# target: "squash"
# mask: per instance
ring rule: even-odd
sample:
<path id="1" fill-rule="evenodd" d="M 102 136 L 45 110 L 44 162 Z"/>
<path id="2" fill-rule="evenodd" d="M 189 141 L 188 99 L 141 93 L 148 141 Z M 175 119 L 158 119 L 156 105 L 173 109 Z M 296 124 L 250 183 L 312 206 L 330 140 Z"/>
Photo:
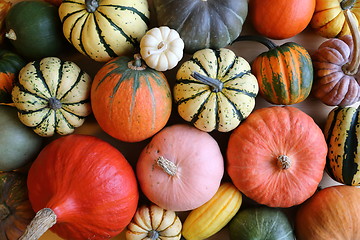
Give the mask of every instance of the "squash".
<path id="1" fill-rule="evenodd" d="M 235 186 L 244 194 L 251 199 L 261 204 L 273 207 L 290 207 L 300 204 L 310 197 L 316 190 L 322 178 L 326 162 L 327 146 L 323 132 L 311 117 L 297 108 L 289 106 L 276 106 L 257 109 L 238 127 L 231 133 L 226 151 L 227 159 L 227 171 Z"/>
<path id="2" fill-rule="evenodd" d="M 295 234 L 292 225 L 290 221 L 282 209 L 276 208 L 272 208 L 264 206 L 255 206 L 243 209 L 242 209 L 236 214 L 229 224 L 230 240 L 245 240 L 249 239 L 266 240 L 295 240 Z"/>
<path id="3" fill-rule="evenodd" d="M 348 9 L 356 20 L 356 26 L 359 27 L 360 15 L 360 1 L 354 0 L 316 0 L 316 8 L 311 20 L 310 25 L 313 31 L 317 34 L 323 37 L 328 38 L 338 38 L 346 35 L 350 35 L 351 33 L 348 23 L 346 20 L 345 11 Z"/>
<path id="4" fill-rule="evenodd" d="M 30 60 L 37 60 L 45 57 L 56 56 L 60 54 L 66 48 L 66 41 L 61 31 L 61 22 L 58 16 L 58 8 L 47 2 L 43 1 L 29 0 L 31 1 L 22 1 L 13 5 L 6 16 L 5 22 L 6 24 L 6 36 L 18 54 Z"/>
<path id="5" fill-rule="evenodd" d="M 178 240 L 181 238 L 181 234 L 182 224 L 180 219 L 174 211 L 166 210 L 161 208 L 154 204 L 150 203 L 151 204 L 140 206 L 137 210 L 131 222 L 127 227 L 126 234 L 126 240 L 141 240 L 145 239 L 154 240 L 159 240 L 163 239 L 170 240 Z"/>
<path id="6" fill-rule="evenodd" d="M 87 135 L 72 134 L 67 136 L 63 136 L 54 140 L 45 146 L 29 169 L 27 184 L 28 185 L 29 199 L 36 215 L 25 232 L 19 240 L 37 239 L 49 228 L 61 238 L 77 240 L 90 239 L 98 240 L 111 238 L 120 233 L 130 222 L 136 211 L 139 196 L 135 174 L 130 164 L 119 151 L 108 143 L 96 137 Z"/>
<path id="7" fill-rule="evenodd" d="M 329 239 L 336 240 L 349 240 L 360 239 L 360 232 L 358 227 L 360 223 L 360 205 L 358 204 L 360 196 L 360 189 L 352 186 L 341 185 L 328 187 L 318 192 L 297 210 L 295 222 L 296 237 L 300 240 L 325 240 Z"/>
<path id="8" fill-rule="evenodd" d="M 335 107 L 329 114 L 326 121 L 324 132 L 328 146 L 327 165 L 327 170 L 332 178 L 337 181 L 344 184 L 357 186 L 360 185 L 360 158 L 358 153 L 360 134 L 358 127 L 360 123 L 359 114 L 359 109 L 354 107 Z"/>
<path id="9" fill-rule="evenodd" d="M 12 5 L 12 3 L 6 0 L 0 0 L 0 46 L 5 43 L 5 31 L 6 33 L 5 26 L 5 18 L 10 9 Z"/>
<path id="10" fill-rule="evenodd" d="M 118 56 L 127 55 L 133 53 L 134 49 L 138 47 L 140 40 L 144 35 L 148 28 L 150 12 L 147 0 L 134 0 L 130 1 L 124 0 L 64 0 L 59 8 L 59 15 L 63 25 L 63 33 L 67 40 L 81 53 L 96 61 L 102 62 L 106 62 Z"/>
<path id="11" fill-rule="evenodd" d="M 133 59 L 125 56 L 119 57 L 112 60 L 105 64 L 95 75 L 91 90 L 91 98 L 93 113 L 98 123 L 103 130 L 114 138 L 127 142 L 137 142 L 142 141 L 152 136 L 165 126 L 171 114 L 172 104 L 171 91 L 165 75 L 163 73 L 150 68 L 143 62 L 139 54 L 136 54 Z"/>
<path id="12" fill-rule="evenodd" d="M 45 137 L 53 136 L 56 133 L 63 135 L 69 134 L 84 123 L 85 119 L 91 112 L 90 99 L 91 79 L 89 75 L 78 67 L 74 62 L 68 61 L 63 61 L 56 57 L 48 57 L 40 60 L 32 61 L 22 68 L 18 76 L 19 80 L 16 83 L 12 91 L 12 99 L 16 108 L 18 109 L 18 116 L 22 123 L 32 128 L 39 135 Z"/>
<path id="13" fill-rule="evenodd" d="M 204 204 L 212 198 L 216 193 L 220 185 L 224 172 L 224 164 L 222 155 L 220 149 L 216 140 L 207 133 L 199 130 L 191 126 L 182 124 L 175 124 L 165 128 L 155 135 L 142 151 L 138 159 L 136 166 L 136 171 L 140 187 L 145 196 L 152 202 L 164 209 L 175 211 L 185 211 L 192 210 Z"/>
<path id="14" fill-rule="evenodd" d="M 300 1 L 296 0 L 249 0 L 249 18 L 255 30 L 263 36 L 273 39 L 285 39 L 290 38 L 300 33 L 307 27 L 311 20 L 313 14 L 315 10 L 316 0 L 304 0 Z"/>
<path id="15" fill-rule="evenodd" d="M 25 61 L 22 57 L 15 53 L 9 50 L 4 49 L 0 49 L 0 102 L 3 103 L 8 103 L 12 102 L 11 96 L 11 92 L 16 78 L 20 69 L 26 65 Z"/>
<path id="16" fill-rule="evenodd" d="M 1 105 L 0 110 L 0 171 L 11 171 L 22 167 L 32 162 L 43 147 L 43 139 L 39 136 L 35 134 L 32 130 L 22 124 L 19 120 L 17 116 L 16 108 L 8 106 Z"/>
<path id="17" fill-rule="evenodd" d="M 182 233 L 185 239 L 194 240 L 199 240 L 206 239 L 217 233 L 219 231 L 233 218 L 240 208 L 242 201 L 242 195 L 238 189 L 230 182 L 223 182 L 220 186 L 218 190 L 214 196 L 207 202 L 198 208 L 192 210 L 186 218 L 183 225 Z"/>
<path id="18" fill-rule="evenodd" d="M 344 12 L 351 29 L 352 35 L 346 35 L 342 37 L 330 39 L 324 42 L 319 46 L 318 50 L 314 52 L 312 56 L 314 67 L 314 71 L 315 79 L 312 91 L 313 96 L 320 100 L 325 104 L 331 106 L 348 106 L 360 101 L 360 91 L 359 80 L 357 75 L 360 63 L 360 33 L 357 27 L 355 18 L 354 18 L 349 9 Z"/>
<path id="19" fill-rule="evenodd" d="M 166 26 L 162 26 L 157 28 L 153 28 L 146 32 L 146 33 L 142 38 L 140 42 L 140 52 L 141 56 L 147 65 L 152 68 L 158 71 L 164 71 L 169 70 L 175 67 L 182 58 L 183 56 L 184 42 L 180 37 L 177 31 Z"/>
<path id="20" fill-rule="evenodd" d="M 203 131 L 209 132 L 216 130 L 223 132 L 229 132 L 238 126 L 252 111 L 255 105 L 255 98 L 258 92 L 258 84 L 255 76 L 251 73 L 250 64 L 243 58 L 235 55 L 235 53 L 228 49 L 222 48 L 218 50 L 208 49 L 203 49 L 196 52 L 191 59 L 183 63 L 178 70 L 176 76 L 176 81 L 173 92 L 179 115 L 185 120 L 192 123 L 195 127 Z"/>
<path id="21" fill-rule="evenodd" d="M 26 183 L 26 177 L 24 174 L 17 172 L 2 172 L 0 175 L 0 239 L 9 240 L 16 240 L 22 235 L 25 230 L 27 226 L 35 215 L 28 198 L 28 193 Z"/>
<path id="22" fill-rule="evenodd" d="M 185 46 L 184 51 L 187 53 L 192 54 L 197 51 L 206 48 L 216 49 L 225 47 L 240 35 L 244 23 L 248 12 L 248 0 L 224 0 L 220 1 L 216 0 L 197 1 L 189 0 L 178 1 L 168 0 L 153 0 L 157 21 L 160 26 L 167 26 L 177 31 L 184 42 Z"/>

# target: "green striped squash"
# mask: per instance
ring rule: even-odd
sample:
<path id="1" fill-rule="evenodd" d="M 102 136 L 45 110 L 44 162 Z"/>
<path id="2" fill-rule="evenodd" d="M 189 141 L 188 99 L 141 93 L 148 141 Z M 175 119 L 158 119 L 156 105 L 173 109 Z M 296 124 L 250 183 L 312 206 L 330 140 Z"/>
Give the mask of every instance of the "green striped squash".
<path id="1" fill-rule="evenodd" d="M 12 91 L 12 99 L 18 111 L 19 118 L 23 124 L 32 128 L 38 135 L 46 137 L 54 135 L 56 133 L 63 135 L 70 134 L 85 121 L 85 117 L 91 113 L 90 97 L 91 81 L 90 76 L 79 68 L 75 63 L 68 61 L 63 61 L 55 57 L 48 57 L 35 61 L 31 62 L 21 69 L 18 79 Z"/>
<path id="2" fill-rule="evenodd" d="M 354 107 L 335 107 L 329 114 L 327 118 L 324 130 L 325 137 L 328 145 L 327 166 L 327 170 L 330 176 L 335 180 L 343 184 L 356 186 L 360 185 L 360 147 L 359 143 L 360 137 L 360 128 L 359 109 Z"/>
<path id="3" fill-rule="evenodd" d="M 140 39 L 144 36 L 148 28 L 150 12 L 147 0 L 64 0 L 59 8 L 59 15 L 63 25 L 63 32 L 66 38 L 78 51 L 94 60 L 101 62 L 105 62 L 120 55 L 126 55 L 132 53 L 135 47 L 139 46 Z"/>
<path id="4" fill-rule="evenodd" d="M 235 55 L 233 51 L 225 48 L 221 48 L 217 50 L 209 49 L 203 49 L 195 52 L 191 59 L 183 63 L 178 70 L 176 77 L 176 82 L 174 88 L 174 98 L 178 108 L 179 115 L 185 120 L 192 123 L 196 127 L 201 130 L 208 132 L 215 130 L 222 132 L 227 132 L 232 130 L 238 126 L 242 120 L 246 118 L 252 111 L 255 105 L 255 98 L 258 92 L 258 85 L 256 77 L 252 74 L 249 63 L 241 57 Z"/>

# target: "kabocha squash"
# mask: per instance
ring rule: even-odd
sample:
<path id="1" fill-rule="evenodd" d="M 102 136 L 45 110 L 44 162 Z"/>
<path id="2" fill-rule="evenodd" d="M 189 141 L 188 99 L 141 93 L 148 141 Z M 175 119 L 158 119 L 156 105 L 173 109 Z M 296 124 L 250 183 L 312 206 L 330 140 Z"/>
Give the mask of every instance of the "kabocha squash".
<path id="1" fill-rule="evenodd" d="M 322 131 L 310 116 L 295 107 L 286 106 L 284 107 L 277 106 L 258 109 L 251 114 L 243 123 L 232 132 L 229 139 L 227 149 L 227 171 L 235 186 L 249 198 L 259 203 L 272 207 L 289 207 L 300 204 L 310 197 L 316 190 L 322 178 L 326 161 L 327 149 L 327 145 Z"/>
<path id="2" fill-rule="evenodd" d="M 63 61 L 56 57 L 50 57 L 31 62 L 21 69 L 18 77 L 19 79 L 14 87 L 12 91 L 12 99 L 18 111 L 18 115 L 21 122 L 30 127 L 39 135 L 46 137 L 54 135 L 56 133 L 63 135 L 69 134 L 84 123 L 85 119 L 91 112 L 90 100 L 91 80 L 90 76 L 79 68 L 74 62 L 68 61 Z"/>
<path id="3" fill-rule="evenodd" d="M 145 239 L 154 240 L 160 240 L 164 239 L 169 240 L 179 240 L 181 237 L 182 224 L 180 219 L 174 211 L 166 210 L 161 208 L 154 204 L 140 206 L 134 216 L 133 219 L 127 227 L 126 234 L 126 240 L 141 240 Z"/>
<path id="4" fill-rule="evenodd" d="M 238 211 L 242 203 L 242 195 L 238 189 L 230 182 L 222 183 L 215 195 L 207 202 L 198 208 L 192 210 L 186 218 L 183 225 L 182 233 L 185 239 L 192 240 L 201 240 L 206 239 L 217 233 L 219 231 L 233 218 Z"/>
<path id="5" fill-rule="evenodd" d="M 136 211 L 139 197 L 136 178 L 133 170 L 129 163 L 119 151 L 108 143 L 94 136 L 72 134 L 67 136 L 63 136 L 49 143 L 40 153 L 30 168 L 27 181 L 30 203 L 37 214 L 19 240 L 38 239 L 48 228 L 62 238 L 76 240 L 91 239 L 97 240 L 108 239 L 117 235 L 129 224 Z"/>
<path id="6" fill-rule="evenodd" d="M 125 56 L 119 57 L 112 60 L 105 64 L 95 75 L 91 90 L 91 98 L 93 113 L 98 123 L 103 130 L 114 138 L 127 142 L 138 142 L 146 139 L 152 136 L 165 126 L 171 114 L 172 104 L 171 91 L 165 75 L 163 73 L 150 68 L 143 62 L 139 54 L 136 54 L 133 59 Z"/>
<path id="7" fill-rule="evenodd" d="M 327 167 L 329 174 L 333 179 L 341 183 L 349 185 L 360 185 L 360 159 L 358 151 L 360 135 L 359 128 L 360 121 L 359 116 L 359 109 L 352 107 L 337 107 L 332 110 L 327 117 L 324 132 L 328 144 Z"/>
<path id="8" fill-rule="evenodd" d="M 12 3 L 6 0 L 0 0 L 0 45 L 4 44 L 6 38 L 5 37 L 5 31 L 6 33 L 5 24 L 5 18 L 10 9 L 12 5 Z"/>
<path id="9" fill-rule="evenodd" d="M 191 54 L 201 49 L 210 48 L 216 49 L 225 47 L 240 35 L 243 24 L 247 16 L 248 8 L 248 0 L 209 0 L 201 1 L 185 0 L 181 1 L 165 0 L 153 0 L 157 21 L 160 26 L 167 26 L 175 30 L 179 33 L 185 44 L 185 48 L 184 51 Z"/>
<path id="10" fill-rule="evenodd" d="M 222 155 L 219 147 L 216 141 L 207 133 L 188 125 L 176 124 L 165 128 L 155 135 L 142 151 L 139 157 L 136 167 L 136 171 L 139 183 L 143 193 L 152 202 L 165 209 L 175 211 L 183 211 L 192 210 L 204 204 L 212 198 L 216 193 L 220 185 L 224 172 L 224 164 Z"/>
<path id="11" fill-rule="evenodd" d="M 185 120 L 192 123 L 195 127 L 203 131 L 209 132 L 216 130 L 223 132 L 227 132 L 232 130 L 238 126 L 252 111 L 255 105 L 255 98 L 258 92 L 258 85 L 257 80 L 251 72 L 250 65 L 244 58 L 235 55 L 235 53 L 228 49 L 222 48 L 218 50 L 208 49 L 203 49 L 196 52 L 191 59 L 183 63 L 176 73 L 176 81 L 173 92 L 179 115 Z"/>
<path id="12" fill-rule="evenodd" d="M 64 0 L 59 8 L 59 15 L 63 25 L 63 32 L 67 40 L 81 53 L 96 61 L 102 62 L 106 62 L 118 56 L 131 54 L 139 45 L 140 40 L 146 32 L 148 28 L 150 12 L 147 0 L 134 0 L 130 1 L 126 0 Z"/>
<path id="13" fill-rule="evenodd" d="M 325 240 L 329 239 L 336 240 L 349 240 L 360 239 L 360 233 L 359 229 L 360 219 L 360 207 L 359 203 L 360 195 L 360 189 L 352 186 L 340 185 L 342 186 L 332 186 L 319 191 L 315 195 L 302 205 L 300 207 L 297 211 L 295 223 L 296 237 L 300 240 Z"/>

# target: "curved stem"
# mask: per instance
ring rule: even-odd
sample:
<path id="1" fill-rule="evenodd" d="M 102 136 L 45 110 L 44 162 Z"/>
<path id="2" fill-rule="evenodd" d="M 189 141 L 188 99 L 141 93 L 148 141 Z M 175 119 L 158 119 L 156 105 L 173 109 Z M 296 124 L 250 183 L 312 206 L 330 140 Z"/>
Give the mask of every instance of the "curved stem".
<path id="1" fill-rule="evenodd" d="M 222 91 L 223 86 L 223 82 L 220 81 L 220 80 L 208 77 L 201 74 L 197 72 L 192 72 L 191 76 L 195 79 L 208 85 L 211 86 L 214 92 L 218 92 Z"/>
<path id="2" fill-rule="evenodd" d="M 281 155 L 277 157 L 278 163 L 278 164 L 281 168 L 285 170 L 290 168 L 291 164 L 291 160 L 288 156 L 284 155 Z"/>
<path id="3" fill-rule="evenodd" d="M 260 43 L 267 47 L 270 50 L 275 48 L 278 47 L 276 44 L 267 38 L 261 36 L 251 35 L 242 35 L 244 36 L 240 36 L 231 43 L 231 44 L 238 41 L 255 41 Z"/>
<path id="4" fill-rule="evenodd" d="M 162 156 L 160 156 L 157 160 L 157 165 L 162 168 L 162 170 L 166 172 L 168 174 L 172 176 L 175 176 L 177 171 L 177 166 L 172 162 Z"/>
<path id="5" fill-rule="evenodd" d="M 356 0 L 342 0 L 340 3 L 340 5 L 343 11 L 344 10 L 345 10 L 353 8 L 355 3 L 356 3 Z"/>
<path id="6" fill-rule="evenodd" d="M 85 0 L 85 3 L 87 11 L 91 13 L 95 12 L 99 5 L 99 4 L 98 0 Z"/>
<path id="7" fill-rule="evenodd" d="M 128 63 L 128 68 L 129 68 L 133 70 L 144 70 L 146 69 L 146 65 L 143 62 L 140 54 L 134 54 L 134 60 L 129 62 Z"/>
<path id="8" fill-rule="evenodd" d="M 9 208 L 3 204 L 0 204 L 0 222 L 5 219 L 9 216 L 10 212 Z"/>
<path id="9" fill-rule="evenodd" d="M 353 15 L 349 9 L 348 9 L 344 11 L 345 17 L 350 29 L 354 46 L 351 60 L 345 65 L 343 66 L 343 70 L 345 74 L 350 75 L 355 75 L 358 71 L 360 63 L 360 33 L 355 19 Z"/>

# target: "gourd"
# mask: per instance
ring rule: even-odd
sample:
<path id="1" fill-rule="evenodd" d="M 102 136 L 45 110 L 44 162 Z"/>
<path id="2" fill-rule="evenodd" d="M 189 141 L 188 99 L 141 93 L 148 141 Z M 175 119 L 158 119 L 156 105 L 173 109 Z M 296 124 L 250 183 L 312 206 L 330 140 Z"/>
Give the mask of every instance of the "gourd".
<path id="1" fill-rule="evenodd" d="M 255 30 L 263 36 L 273 39 L 285 39 L 293 37 L 303 31 L 309 24 L 315 10 L 316 0 L 305 0 L 301 1 L 293 0 L 269 0 L 265 1 L 261 0 L 249 0 L 249 18 Z"/>
<path id="2" fill-rule="evenodd" d="M 242 201 L 242 195 L 238 189 L 230 182 L 225 182 L 220 185 L 218 190 L 214 196 L 207 202 L 201 206 L 191 211 L 184 221 L 182 232 L 184 238 L 191 240 L 199 240 L 206 239 L 212 236 L 225 227 L 229 221 L 233 218 L 240 208 Z"/>
<path id="3" fill-rule="evenodd" d="M 131 54 L 139 45 L 140 40 L 144 35 L 148 28 L 150 12 L 147 0 L 133 0 L 131 1 L 123 0 L 64 0 L 59 8 L 59 14 L 63 27 L 63 33 L 66 39 L 81 53 L 96 61 L 102 62 L 106 62 L 116 57 Z"/>
<path id="4" fill-rule="evenodd" d="M 96 73 L 91 89 L 91 102 L 94 115 L 98 123 L 103 130 L 114 138 L 127 142 L 137 142 L 142 141 L 152 136 L 163 128 L 166 124 L 170 116 L 172 107 L 172 100 L 170 87 L 164 74 L 148 67 L 142 60 L 139 54 L 136 54 L 133 59 L 126 56 L 119 57 L 112 60 L 107 63 Z"/>
<path id="5" fill-rule="evenodd" d="M 358 155 L 358 146 L 359 132 L 357 129 L 360 123 L 359 116 L 359 109 L 354 107 L 335 107 L 329 114 L 326 121 L 324 132 L 328 146 L 327 165 L 327 170 L 333 179 L 341 183 L 349 185 L 360 185 L 360 175 L 359 170 L 360 158 Z"/>
<path id="6" fill-rule="evenodd" d="M 280 239 L 285 240 L 295 240 L 295 233 L 289 219 L 283 211 L 282 209 L 276 208 L 272 208 L 264 206 L 253 206 L 245 209 L 241 209 L 230 222 L 229 224 L 230 240 L 245 240 L 249 239 L 268 240 L 276 240 Z"/>
<path id="7" fill-rule="evenodd" d="M 72 134 L 67 136 L 63 136 L 54 140 L 45 146 L 29 169 L 27 182 L 30 201 L 36 215 L 25 232 L 19 240 L 37 239 L 49 228 L 61 238 L 78 240 L 89 239 L 99 240 L 113 237 L 121 232 L 130 222 L 136 211 L 139 196 L 135 174 L 130 164 L 118 150 L 108 143 L 96 137 L 87 135 Z"/>
<path id="8" fill-rule="evenodd" d="M 159 240 L 163 239 L 170 240 L 179 240 L 181 237 L 182 224 L 180 219 L 174 211 L 163 209 L 154 204 L 150 203 L 151 204 L 140 206 L 137 210 L 131 222 L 127 227 L 126 234 L 126 240 L 140 240 L 144 239 L 155 240 Z"/>
<path id="9" fill-rule="evenodd" d="M 18 109 L 18 116 L 22 123 L 31 128 L 39 135 L 45 137 L 53 136 L 55 133 L 66 135 L 74 132 L 75 128 L 80 126 L 84 123 L 85 119 L 91 112 L 90 99 L 91 79 L 89 75 L 78 67 L 74 62 L 68 61 L 64 61 L 56 57 L 48 57 L 40 60 L 32 61 L 22 68 L 19 74 L 18 79 L 12 91 L 12 99 L 16 108 Z"/>
<path id="10" fill-rule="evenodd" d="M 66 47 L 66 41 L 61 32 L 61 22 L 58 16 L 58 8 L 47 2 L 31 0 L 29 1 L 22 1 L 13 5 L 6 16 L 5 22 L 6 24 L 6 36 L 18 54 L 30 60 L 37 60 L 45 57 L 56 56 L 60 54 Z"/>
<path id="11" fill-rule="evenodd" d="M 20 237 L 35 214 L 32 208 L 28 199 L 28 193 L 26 183 L 26 176 L 21 173 L 17 172 L 2 172 L 0 175 L 0 239 L 9 240 L 16 240 Z"/>
<path id="12" fill-rule="evenodd" d="M 12 5 L 12 3 L 6 0 L 0 0 L 0 46 L 4 44 L 5 42 L 5 31 L 6 33 L 5 26 L 5 18 L 10 9 Z"/>
<path id="13" fill-rule="evenodd" d="M 224 172 L 224 164 L 222 155 L 218 144 L 214 138 L 210 135 L 191 126 L 183 124 L 176 124 L 164 128 L 160 132 L 155 135 L 142 151 L 138 159 L 136 166 L 136 171 L 140 187 L 145 196 L 152 202 L 164 209 L 175 211 L 185 211 L 192 210 L 204 204 L 212 198 L 216 193 L 220 185 Z"/>
<path id="14" fill-rule="evenodd" d="M 160 26 L 167 26 L 177 31 L 184 42 L 185 46 L 184 51 L 190 54 L 202 49 L 209 48 L 216 49 L 225 47 L 240 35 L 244 23 L 248 12 L 248 0 L 225 0 L 221 1 L 217 0 L 195 1 L 189 0 L 180 1 L 164 0 L 153 0 L 157 21 Z"/>
<path id="15" fill-rule="evenodd" d="M 140 45 L 140 53 L 142 58 L 148 66 L 158 71 L 164 71 L 169 70 L 175 67 L 182 58 L 183 56 L 184 42 L 180 37 L 177 31 L 166 26 L 162 26 L 157 28 L 153 28 L 146 32 L 146 34 L 141 38 Z"/>
<path id="16" fill-rule="evenodd" d="M 186 121 L 190 122 L 197 128 L 203 131 L 209 132 L 216 130 L 223 132 L 229 132 L 238 126 L 252 111 L 255 105 L 255 98 L 258 92 L 258 85 L 257 80 L 251 72 L 250 64 L 243 58 L 235 55 L 235 53 L 228 49 L 222 48 L 217 50 L 209 49 L 203 49 L 196 52 L 191 59 L 183 63 L 178 70 L 176 76 L 176 80 L 173 92 L 175 102 L 180 116 Z"/>
<path id="17" fill-rule="evenodd" d="M 227 161 L 227 172 L 235 186 L 244 194 L 251 199 L 261 204 L 271 207 L 290 207 L 300 204 L 309 198 L 316 190 L 322 178 L 326 162 L 327 146 L 323 132 L 311 117 L 297 108 L 289 106 L 276 106 L 257 109 L 238 127 L 231 133 L 226 151 Z"/>
<path id="18" fill-rule="evenodd" d="M 339 185 L 341 186 L 333 186 L 323 189 L 318 192 L 297 210 L 295 222 L 296 237 L 300 240 L 324 240 L 328 239 L 339 240 L 352 240 L 360 238 L 360 233 L 358 228 L 360 217 L 360 207 L 358 203 L 360 196 L 360 189 L 353 186 Z"/>

